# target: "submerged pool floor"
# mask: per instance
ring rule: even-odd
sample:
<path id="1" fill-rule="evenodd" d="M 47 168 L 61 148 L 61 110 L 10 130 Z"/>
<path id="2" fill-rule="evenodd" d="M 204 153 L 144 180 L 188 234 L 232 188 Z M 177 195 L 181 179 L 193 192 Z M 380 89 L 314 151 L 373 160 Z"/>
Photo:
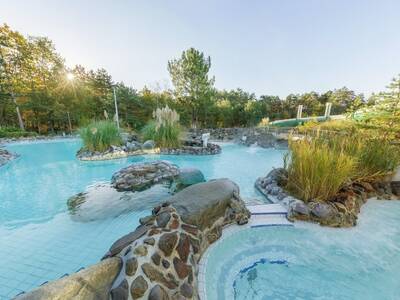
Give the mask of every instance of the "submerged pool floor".
<path id="1" fill-rule="evenodd" d="M 222 144 L 222 154 L 213 156 L 164 156 L 154 155 L 100 162 L 81 162 L 76 160 L 75 155 L 80 146 L 78 139 L 57 141 L 32 143 L 19 143 L 7 145 L 8 149 L 21 155 L 21 157 L 0 169 L 0 299 L 8 299 L 23 291 L 27 291 L 38 286 L 46 281 L 57 279 L 67 273 L 71 273 L 98 261 L 117 238 L 133 230 L 138 224 L 138 219 L 150 212 L 146 211 L 133 211 L 116 217 L 98 221 L 82 223 L 72 221 L 67 210 L 66 202 L 69 197 L 84 190 L 88 185 L 109 180 L 114 172 L 132 163 L 158 159 L 168 160 L 182 167 L 197 167 L 203 172 L 207 180 L 215 178 L 230 178 L 240 186 L 241 194 L 244 198 L 260 197 L 254 189 L 254 183 L 257 177 L 264 175 L 274 167 L 282 166 L 283 150 L 252 148 L 231 144 Z"/>

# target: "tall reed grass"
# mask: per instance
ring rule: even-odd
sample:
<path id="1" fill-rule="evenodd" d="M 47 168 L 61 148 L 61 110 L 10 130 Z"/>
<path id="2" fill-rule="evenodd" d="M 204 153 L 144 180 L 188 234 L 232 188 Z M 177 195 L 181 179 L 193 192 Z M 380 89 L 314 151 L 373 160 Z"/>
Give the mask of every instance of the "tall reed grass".
<path id="1" fill-rule="evenodd" d="M 328 133 L 317 132 L 315 135 L 305 135 L 303 140 L 297 141 L 291 140 L 289 144 L 290 151 L 285 159 L 285 166 L 288 171 L 288 181 L 287 188 L 300 198 L 306 201 L 314 200 L 321 201 L 327 201 L 332 197 L 346 184 L 356 181 L 373 181 L 380 180 L 387 175 L 393 172 L 400 163 L 400 149 L 389 140 L 368 136 L 358 133 L 345 134 L 328 132 Z"/>
<path id="2" fill-rule="evenodd" d="M 122 140 L 119 132 L 117 127 L 114 122 L 110 121 L 95 121 L 84 127 L 79 130 L 84 146 L 84 148 L 91 151 L 98 151 L 102 152 L 110 148 L 111 144 L 112 145 L 118 146 L 122 144 Z"/>
<path id="3" fill-rule="evenodd" d="M 142 130 L 142 135 L 144 140 L 154 140 L 157 146 L 161 148 L 178 148 L 180 145 L 180 140 L 181 128 L 179 124 L 179 114 L 167 106 L 161 109 L 159 108 L 153 112 L 154 121 L 150 121 Z"/>
<path id="4" fill-rule="evenodd" d="M 287 188 L 297 197 L 307 202 L 311 200 L 318 201 L 326 201 L 335 195 L 350 179 L 356 167 L 356 162 L 354 158 L 346 154 L 344 150 L 334 151 L 328 145 L 313 139 L 305 139 L 303 140 L 290 142 L 290 153 L 286 156 L 285 161 L 286 168 L 288 172 L 288 179 Z"/>

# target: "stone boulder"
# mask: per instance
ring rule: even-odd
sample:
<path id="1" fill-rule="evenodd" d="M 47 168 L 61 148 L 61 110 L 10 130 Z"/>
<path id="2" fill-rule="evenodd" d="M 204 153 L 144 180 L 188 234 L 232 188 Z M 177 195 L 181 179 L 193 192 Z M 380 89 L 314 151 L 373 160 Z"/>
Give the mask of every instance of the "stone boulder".
<path id="1" fill-rule="evenodd" d="M 397 196 L 400 197 L 400 167 L 398 167 L 394 174 L 393 178 L 391 180 L 391 185 L 392 193 Z"/>
<path id="2" fill-rule="evenodd" d="M 202 230 L 208 227 L 216 221 L 226 211 L 228 207 L 235 211 L 237 215 L 237 221 L 240 222 L 248 219 L 250 215 L 243 202 L 239 197 L 239 188 L 235 183 L 228 179 L 219 179 L 203 183 L 199 183 L 186 188 L 168 199 L 168 200 L 176 209 L 184 222 L 196 226 Z"/>
<path id="3" fill-rule="evenodd" d="M 66 277 L 46 284 L 28 293 L 16 297 L 17 300 L 41 300 L 45 299 L 60 300 L 66 299 L 85 300 L 109 300 L 109 291 L 122 266 L 122 260 L 118 257 L 113 257 L 104 260 L 88 268 Z"/>
<path id="4" fill-rule="evenodd" d="M 154 141 L 152 140 L 148 140 L 144 142 L 142 146 L 143 148 L 143 149 L 147 150 L 151 150 L 155 148 L 156 145 Z"/>
<path id="5" fill-rule="evenodd" d="M 288 211 L 289 215 L 290 215 L 299 219 L 307 220 L 309 218 L 311 211 L 311 210 L 304 202 L 300 200 L 298 200 L 291 202 L 289 205 L 289 209 Z"/>
<path id="6" fill-rule="evenodd" d="M 0 167 L 10 161 L 18 157 L 19 156 L 15 154 L 8 151 L 4 149 L 0 148 Z"/>
<path id="7" fill-rule="evenodd" d="M 282 201 L 284 199 L 290 196 L 283 188 L 286 184 L 287 180 L 287 171 L 283 168 L 277 168 L 272 170 L 264 177 L 260 177 L 256 180 L 255 184 L 255 188 L 262 194 L 271 201 L 274 202 Z"/>
<path id="8" fill-rule="evenodd" d="M 134 141 L 130 141 L 130 142 L 128 141 L 125 145 L 125 147 L 124 145 L 126 151 L 129 152 L 133 152 L 140 151 L 142 148 L 142 144 L 138 143 L 140 142 Z"/>
<path id="9" fill-rule="evenodd" d="M 166 161 L 155 161 L 153 162 L 147 162 L 138 164 L 134 164 L 120 170 L 113 175 L 111 181 L 113 187 L 120 191 L 142 191 L 147 189 L 156 184 L 166 184 L 170 185 L 179 173 L 178 167 Z"/>
<path id="10" fill-rule="evenodd" d="M 199 170 L 195 168 L 184 168 L 180 169 L 179 174 L 175 180 L 174 181 L 172 189 L 173 192 L 177 192 L 189 186 L 206 181 L 204 176 L 202 172 Z"/>
<path id="11" fill-rule="evenodd" d="M 161 148 L 160 150 L 160 154 L 169 155 L 213 155 L 220 154 L 222 150 L 220 146 L 217 144 L 212 143 L 208 143 L 206 147 L 204 147 L 202 141 L 196 140 L 182 140 L 181 142 L 181 146 L 178 148 Z"/>
<path id="12" fill-rule="evenodd" d="M 74 196 L 67 200 L 67 204 L 72 220 L 80 222 L 86 222 L 116 217 L 120 215 L 134 210 L 141 211 L 151 208 L 163 201 L 170 196 L 170 191 L 168 187 L 158 184 L 152 186 L 146 190 L 139 192 L 126 191 L 120 192 L 116 190 L 113 186 L 108 183 L 99 183 L 88 187 L 85 191 Z"/>
<path id="13" fill-rule="evenodd" d="M 325 219 L 329 218 L 334 215 L 336 211 L 335 210 L 333 206 L 327 203 L 315 203 L 311 202 L 309 205 L 312 207 L 311 212 L 314 216 L 321 219 Z"/>
<path id="14" fill-rule="evenodd" d="M 136 134 L 132 133 L 123 132 L 121 133 L 120 134 L 121 138 L 124 144 L 129 143 L 127 142 L 132 142 L 136 141 L 137 143 L 138 139 L 138 136 Z"/>

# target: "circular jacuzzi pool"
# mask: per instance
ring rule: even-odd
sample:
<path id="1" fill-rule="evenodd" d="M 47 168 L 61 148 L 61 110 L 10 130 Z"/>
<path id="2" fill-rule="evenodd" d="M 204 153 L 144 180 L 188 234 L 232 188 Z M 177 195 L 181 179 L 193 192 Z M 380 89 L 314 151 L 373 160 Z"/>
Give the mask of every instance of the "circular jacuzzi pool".
<path id="1" fill-rule="evenodd" d="M 206 253 L 204 261 L 205 278 L 204 291 L 207 300 L 222 299 L 350 299 L 400 299 L 400 201 L 369 201 L 364 207 L 357 227 L 348 229 L 340 229 L 324 228 L 313 224 L 297 223 L 295 227 L 266 227 L 231 230 Z"/>

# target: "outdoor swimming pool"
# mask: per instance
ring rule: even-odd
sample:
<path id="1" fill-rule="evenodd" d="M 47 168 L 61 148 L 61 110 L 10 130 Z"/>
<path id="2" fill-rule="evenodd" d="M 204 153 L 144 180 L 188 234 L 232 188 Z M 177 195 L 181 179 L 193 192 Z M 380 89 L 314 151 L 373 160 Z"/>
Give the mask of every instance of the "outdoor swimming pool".
<path id="1" fill-rule="evenodd" d="M 207 300 L 235 299 L 239 300 L 250 299 L 345 299 L 358 300 L 373 299 L 392 300 L 399 299 L 400 283 L 399 279 L 400 261 L 400 202 L 370 200 L 362 209 L 357 227 L 347 229 L 325 228 L 314 224 L 297 222 L 295 227 L 269 227 L 246 229 L 238 228 L 232 232 L 224 232 L 225 236 L 209 249 L 205 265 L 205 284 Z"/>
<path id="2" fill-rule="evenodd" d="M 58 141 L 8 144 L 7 149 L 20 154 L 20 158 L 0 168 L 0 299 L 7 299 L 23 291 L 29 290 L 43 283 L 97 262 L 109 248 L 114 241 L 123 235 L 135 229 L 139 218 L 148 214 L 148 211 L 133 211 L 114 218 L 84 223 L 72 221 L 67 210 L 66 202 L 69 197 L 84 190 L 89 185 L 102 181 L 108 181 L 114 172 L 132 163 L 149 160 L 162 159 L 168 160 L 182 167 L 195 167 L 200 169 L 208 180 L 214 178 L 229 178 L 239 184 L 242 197 L 247 198 L 260 197 L 253 188 L 256 178 L 265 174 L 274 167 L 282 166 L 282 150 L 255 148 L 229 144 L 222 144 L 222 154 L 213 156 L 162 156 L 158 155 L 144 156 L 100 162 L 81 162 L 75 159 L 75 154 L 82 144 L 77 140 L 62 140 Z"/>

